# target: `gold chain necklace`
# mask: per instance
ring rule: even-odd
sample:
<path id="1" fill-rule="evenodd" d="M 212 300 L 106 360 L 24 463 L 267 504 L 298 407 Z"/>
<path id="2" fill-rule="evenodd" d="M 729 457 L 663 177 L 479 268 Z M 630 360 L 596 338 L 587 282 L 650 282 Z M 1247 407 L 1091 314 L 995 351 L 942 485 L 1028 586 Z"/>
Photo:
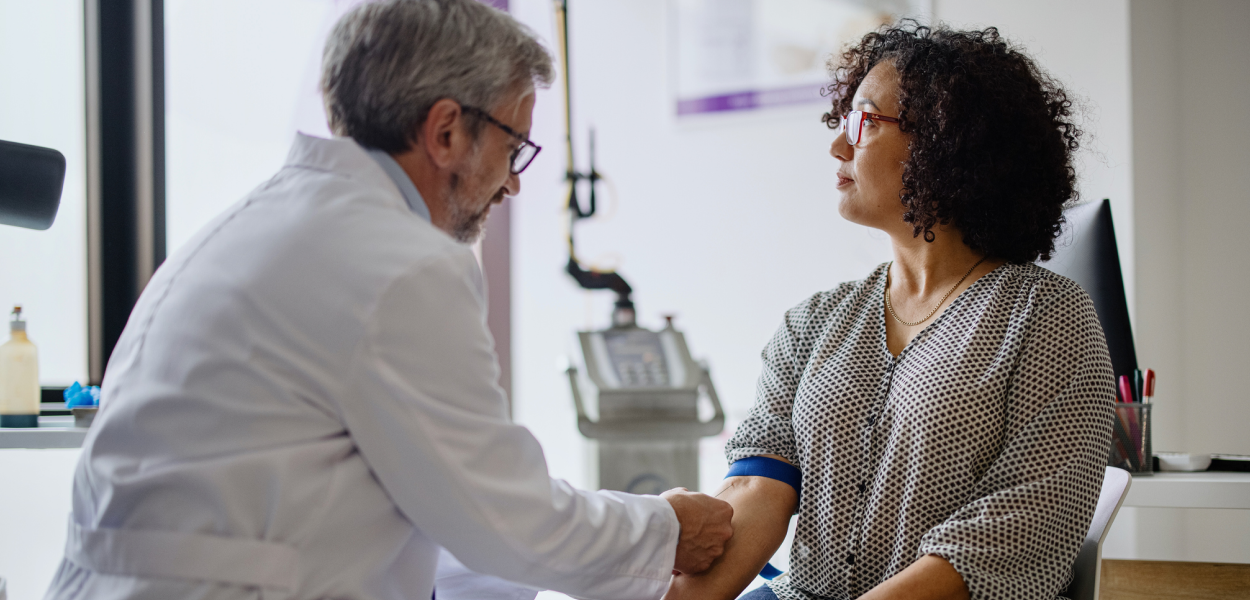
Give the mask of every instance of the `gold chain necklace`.
<path id="1" fill-rule="evenodd" d="M 969 269 L 959 281 L 946 292 L 939 301 L 927 315 L 919 321 L 913 322 L 908 322 L 901 319 L 895 312 L 892 306 L 890 295 L 890 284 L 889 267 L 887 270 L 887 277 L 885 295 L 885 304 L 891 315 L 898 322 L 909 327 L 919 325 L 931 318 L 950 295 L 971 273 L 974 269 L 985 261 L 987 257 L 983 257 Z"/>

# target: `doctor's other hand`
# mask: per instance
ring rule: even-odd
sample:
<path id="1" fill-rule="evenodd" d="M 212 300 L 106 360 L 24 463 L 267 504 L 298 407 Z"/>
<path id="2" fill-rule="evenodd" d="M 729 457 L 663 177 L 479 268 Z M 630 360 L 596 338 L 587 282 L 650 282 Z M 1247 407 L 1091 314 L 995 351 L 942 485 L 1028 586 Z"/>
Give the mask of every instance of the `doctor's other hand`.
<path id="1" fill-rule="evenodd" d="M 676 551 L 674 570 L 687 574 L 699 573 L 710 568 L 714 560 L 724 553 L 726 543 L 733 536 L 732 520 L 733 508 L 729 503 L 701 493 L 690 492 L 685 488 L 675 488 L 660 495 L 672 505 L 680 524 L 680 535 Z"/>

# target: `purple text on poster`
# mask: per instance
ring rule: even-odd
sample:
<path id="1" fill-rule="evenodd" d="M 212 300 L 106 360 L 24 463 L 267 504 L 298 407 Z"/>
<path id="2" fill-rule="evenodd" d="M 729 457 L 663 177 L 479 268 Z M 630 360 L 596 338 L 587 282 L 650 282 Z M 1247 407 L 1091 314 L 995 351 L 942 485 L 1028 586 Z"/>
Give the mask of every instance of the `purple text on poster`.
<path id="1" fill-rule="evenodd" d="M 821 86 L 810 85 L 766 90 L 754 90 L 690 99 L 679 99 L 677 105 L 677 115 L 682 116 L 696 114 L 735 111 L 822 101 Z"/>
<path id="2" fill-rule="evenodd" d="M 480 1 L 497 9 L 505 12 L 509 11 L 509 0 L 480 0 Z"/>

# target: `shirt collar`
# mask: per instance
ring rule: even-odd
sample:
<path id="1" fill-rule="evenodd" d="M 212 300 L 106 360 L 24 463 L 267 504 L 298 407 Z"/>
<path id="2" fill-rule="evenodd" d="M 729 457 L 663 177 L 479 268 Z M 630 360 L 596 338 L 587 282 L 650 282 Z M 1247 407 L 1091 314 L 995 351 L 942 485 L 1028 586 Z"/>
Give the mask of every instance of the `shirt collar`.
<path id="1" fill-rule="evenodd" d="M 429 209 L 423 198 L 409 177 L 399 164 L 385 151 L 378 149 L 366 149 L 367 154 L 372 157 L 393 181 L 412 211 L 427 221 L 431 221 Z"/>

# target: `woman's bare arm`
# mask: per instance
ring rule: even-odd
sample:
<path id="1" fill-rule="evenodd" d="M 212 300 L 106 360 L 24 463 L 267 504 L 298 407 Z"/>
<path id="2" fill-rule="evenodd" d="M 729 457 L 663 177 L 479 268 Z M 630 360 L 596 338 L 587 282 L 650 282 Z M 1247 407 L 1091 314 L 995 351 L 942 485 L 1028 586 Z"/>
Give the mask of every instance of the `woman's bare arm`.
<path id="1" fill-rule="evenodd" d="M 902 571 L 877 586 L 860 598 L 863 600 L 968 600 L 971 595 L 962 577 L 946 559 L 933 554 L 924 556 Z"/>
<path id="2" fill-rule="evenodd" d="M 716 496 L 734 506 L 732 522 L 734 534 L 727 544 L 723 555 L 715 561 L 710 569 L 697 575 L 676 574 L 664 600 L 733 600 L 750 583 L 784 540 L 790 517 L 794 513 L 798 500 L 797 492 L 788 484 L 777 480 L 755 476 L 727 477 Z M 786 461 L 779 456 L 765 455 L 770 458 Z"/>

